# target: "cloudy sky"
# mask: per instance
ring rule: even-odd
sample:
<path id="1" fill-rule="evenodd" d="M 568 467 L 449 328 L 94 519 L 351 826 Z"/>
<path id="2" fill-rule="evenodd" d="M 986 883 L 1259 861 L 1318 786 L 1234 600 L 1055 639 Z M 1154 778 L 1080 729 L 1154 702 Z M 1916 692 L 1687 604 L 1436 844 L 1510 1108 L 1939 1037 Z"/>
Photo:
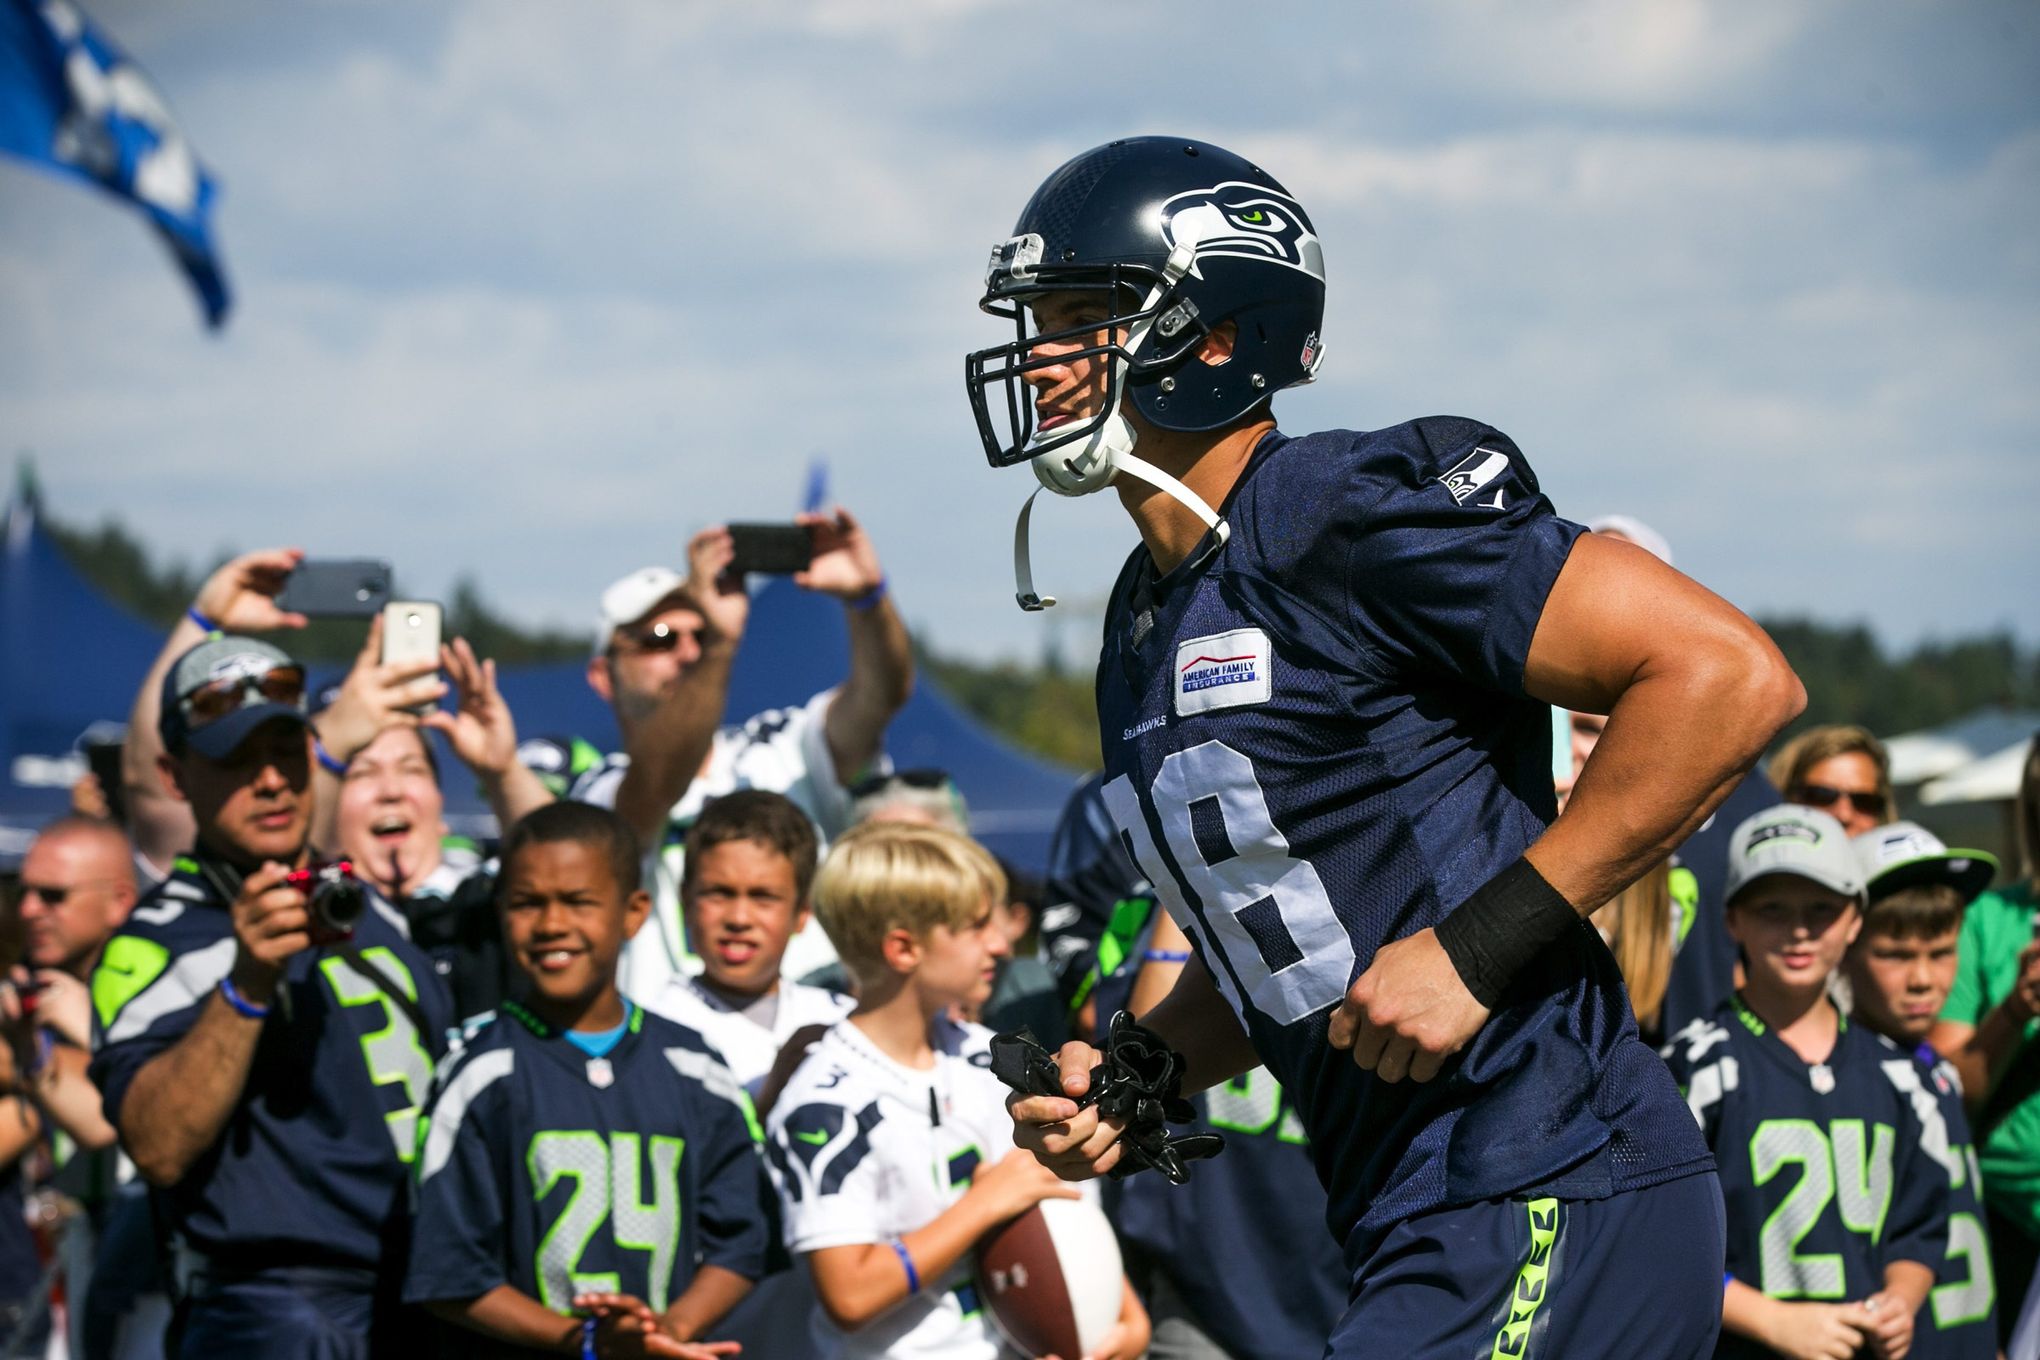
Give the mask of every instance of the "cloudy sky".
<path id="1" fill-rule="evenodd" d="M 1894 644 L 2003 626 L 2040 640 L 2040 11 L 2032 2 L 1720 4 L 1691 0 L 1244 6 L 1193 1 L 1021 7 L 956 0 L 758 0 L 754 3 L 421 3 L 105 0 L 86 8 L 152 75 L 224 191 L 216 225 L 239 305 L 222 335 L 206 335 L 183 285 L 137 217 L 74 185 L 0 163 L 0 452 L 34 451 L 55 512 L 76 521 L 117 515 L 173 555 L 293 540 L 320 554 L 390 556 L 410 590 L 433 595 L 468 571 L 514 616 L 580 625 L 605 581 L 644 562 L 675 559 L 689 531 L 720 518 L 784 518 L 815 456 L 876 533 L 907 616 L 948 651 L 1035 656 L 1056 625 L 1013 609 L 1008 542 L 1030 475 L 985 467 L 961 387 L 962 355 L 1003 335 L 975 306 L 985 253 L 1047 170 L 1111 136 L 1152 131 L 1212 139 L 1260 160 L 1305 203 L 1323 240 L 1331 287 L 1323 381 L 1278 403 L 1286 428 L 1377 426 L 1436 411 L 1478 416 L 1513 434 L 1566 514 L 1632 512 L 1670 536 L 1682 567 L 1748 609 L 1867 620 Z M 1037 513 L 1037 580 L 1079 605 L 1060 625 L 1075 648 L 1133 534 L 1110 497 Z"/>

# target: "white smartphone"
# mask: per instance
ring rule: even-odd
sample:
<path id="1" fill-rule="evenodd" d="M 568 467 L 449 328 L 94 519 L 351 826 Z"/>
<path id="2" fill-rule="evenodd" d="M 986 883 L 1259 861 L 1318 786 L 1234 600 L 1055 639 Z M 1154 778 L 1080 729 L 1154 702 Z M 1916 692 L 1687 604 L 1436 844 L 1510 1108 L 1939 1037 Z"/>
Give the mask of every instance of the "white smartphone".
<path id="1" fill-rule="evenodd" d="M 384 608 L 381 653 L 382 664 L 412 664 L 429 661 L 436 667 L 439 661 L 442 631 L 442 611 L 439 603 L 420 601 L 390 601 Z M 427 704 L 415 710 L 422 713 L 434 706 Z"/>

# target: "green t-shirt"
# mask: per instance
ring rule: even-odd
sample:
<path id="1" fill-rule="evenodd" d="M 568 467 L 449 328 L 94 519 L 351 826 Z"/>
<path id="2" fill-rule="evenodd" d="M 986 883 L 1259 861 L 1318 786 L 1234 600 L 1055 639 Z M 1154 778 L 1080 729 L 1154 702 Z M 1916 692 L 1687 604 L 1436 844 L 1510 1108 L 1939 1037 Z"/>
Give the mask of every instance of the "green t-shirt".
<path id="1" fill-rule="evenodd" d="M 2035 909 L 2040 909 L 2029 883 L 1983 894 L 1966 910 L 1959 940 L 1957 973 L 1940 1018 L 1974 1027 L 2011 992 L 2017 982 L 2019 955 L 2034 938 Z M 1979 1150 L 1987 1201 L 1998 1213 L 2025 1225 L 2031 1235 L 2040 1239 L 2040 1095 L 2024 1100 L 2000 1121 Z M 2040 1019 L 2026 1026 L 2026 1042 L 2030 1044 L 2040 1029 Z"/>

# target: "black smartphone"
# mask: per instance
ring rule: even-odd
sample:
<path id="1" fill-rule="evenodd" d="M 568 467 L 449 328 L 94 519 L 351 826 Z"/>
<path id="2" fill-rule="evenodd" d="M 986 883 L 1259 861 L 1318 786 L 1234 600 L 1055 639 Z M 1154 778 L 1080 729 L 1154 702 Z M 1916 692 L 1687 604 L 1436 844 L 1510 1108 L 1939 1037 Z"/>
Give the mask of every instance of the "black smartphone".
<path id="1" fill-rule="evenodd" d="M 812 537 L 808 526 L 796 523 L 732 523 L 727 526 L 733 542 L 734 556 L 729 571 L 736 575 L 750 574 L 787 575 L 807 570 L 813 557 Z"/>
<path id="2" fill-rule="evenodd" d="M 124 741 L 94 741 L 85 745 L 85 754 L 89 770 L 96 778 L 113 819 L 117 824 L 125 826 L 123 759 Z"/>
<path id="3" fill-rule="evenodd" d="M 309 559 L 300 563 L 290 574 L 276 601 L 286 611 L 324 617 L 373 617 L 389 602 L 391 591 L 391 569 L 388 561 L 373 559 Z"/>

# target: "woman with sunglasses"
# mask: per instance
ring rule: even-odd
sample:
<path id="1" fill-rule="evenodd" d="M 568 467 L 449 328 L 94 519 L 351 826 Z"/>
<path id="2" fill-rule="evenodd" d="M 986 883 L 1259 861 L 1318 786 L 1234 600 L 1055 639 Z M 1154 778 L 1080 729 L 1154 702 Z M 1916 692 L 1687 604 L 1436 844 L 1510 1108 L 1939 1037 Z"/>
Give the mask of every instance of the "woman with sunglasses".
<path id="1" fill-rule="evenodd" d="M 1868 730 L 1856 725 L 1830 724 L 1809 729 L 1788 741 L 1769 762 L 1768 774 L 1787 802 L 1821 809 L 1837 819 L 1852 837 L 1898 819 L 1889 773 L 1889 758 L 1883 743 Z"/>

